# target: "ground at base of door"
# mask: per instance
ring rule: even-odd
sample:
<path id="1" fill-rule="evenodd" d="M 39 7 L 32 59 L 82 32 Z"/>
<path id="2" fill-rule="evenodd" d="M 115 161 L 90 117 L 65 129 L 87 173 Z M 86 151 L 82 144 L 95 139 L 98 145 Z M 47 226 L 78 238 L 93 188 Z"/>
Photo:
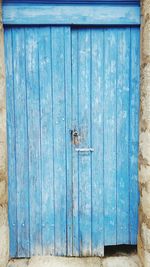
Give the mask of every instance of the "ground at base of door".
<path id="1" fill-rule="evenodd" d="M 137 255 L 133 254 L 134 255 L 123 255 L 103 258 L 93 257 L 83 258 L 67 257 L 69 258 L 63 257 L 49 257 L 51 256 L 44 257 L 46 256 L 40 257 L 33 257 L 30 259 L 24 259 L 10 260 L 7 266 L 8 267 L 141 267 L 140 262 Z"/>

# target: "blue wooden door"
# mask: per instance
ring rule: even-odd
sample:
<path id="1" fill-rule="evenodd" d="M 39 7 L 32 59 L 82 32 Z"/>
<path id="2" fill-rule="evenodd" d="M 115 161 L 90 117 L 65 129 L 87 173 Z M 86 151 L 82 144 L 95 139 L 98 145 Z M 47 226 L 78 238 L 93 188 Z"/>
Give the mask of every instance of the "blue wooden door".
<path id="1" fill-rule="evenodd" d="M 137 239 L 138 205 L 138 123 L 139 101 L 139 28 L 130 26 L 104 27 L 37 26 L 23 27 L 5 27 L 5 43 L 7 86 L 7 116 L 8 138 L 9 205 L 10 251 L 11 257 L 26 257 L 34 255 L 49 255 L 86 256 L 103 255 L 104 246 L 120 244 L 136 244 Z"/>

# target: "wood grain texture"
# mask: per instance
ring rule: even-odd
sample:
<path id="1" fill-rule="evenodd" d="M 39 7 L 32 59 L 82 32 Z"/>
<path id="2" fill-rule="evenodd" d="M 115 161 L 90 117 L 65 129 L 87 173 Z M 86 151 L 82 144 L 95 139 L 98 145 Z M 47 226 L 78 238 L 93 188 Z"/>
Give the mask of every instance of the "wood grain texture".
<path id="1" fill-rule="evenodd" d="M 9 25 L 18 24 L 28 25 L 35 24 L 33 25 L 40 24 L 63 24 L 88 25 L 120 25 L 136 25 L 140 24 L 140 8 L 137 6 L 124 6 L 122 9 L 122 6 L 104 5 L 76 5 L 75 7 L 71 5 L 39 5 L 21 5 L 18 4 L 14 5 L 3 5 L 3 24 L 11 24 Z"/>
<path id="2" fill-rule="evenodd" d="M 128 163 L 130 154 L 129 153 L 129 137 L 130 133 L 129 128 L 129 110 L 130 76 L 130 29 L 125 27 L 124 32 L 122 29 L 118 29 L 117 63 L 117 92 L 116 96 L 117 100 L 117 156 L 117 244 L 129 243 L 129 189 L 130 191 L 129 182 L 130 179 L 129 174 L 129 165 Z"/>
<path id="3" fill-rule="evenodd" d="M 64 42 L 64 27 L 52 27 L 52 66 L 53 74 L 52 72 L 53 95 L 53 124 L 54 144 L 53 142 L 54 148 L 54 186 L 55 208 L 55 255 L 66 255 L 66 248 L 67 244 L 66 237 L 66 212 L 67 214 L 66 205 L 66 145 L 66 137 L 65 114 L 65 104 L 66 106 L 65 97 L 65 79 L 64 74 L 65 58 L 64 49 L 65 51 Z"/>
<path id="4" fill-rule="evenodd" d="M 73 240 L 72 238 L 73 246 L 73 254 L 74 256 L 78 256 L 80 255 L 79 244 L 79 221 L 78 217 L 79 211 L 79 176 L 78 172 L 79 168 L 79 155 L 75 150 L 73 146 L 72 147 L 72 183 L 73 189 L 72 193 L 73 203 Z M 78 31 L 73 29 L 71 39 L 72 45 L 72 49 L 71 54 L 72 52 L 72 59 L 71 57 L 72 63 L 72 83 L 71 87 L 72 91 L 71 93 L 72 117 L 72 127 L 71 129 L 79 131 L 79 125 L 78 120 L 79 122 L 78 102 L 78 93 L 79 95 L 78 88 L 78 78 L 79 74 L 78 67 L 78 49 L 77 51 L 78 43 Z"/>
<path id="5" fill-rule="evenodd" d="M 136 229 L 138 229 L 138 213 L 135 211 L 138 210 L 139 201 L 138 180 L 138 164 L 139 140 L 139 117 L 140 95 L 140 33 L 138 29 L 139 28 L 131 28 L 131 42 L 131 47 L 130 70 L 130 137 L 129 152 L 130 158 L 129 165 L 130 179 L 129 183 L 130 193 L 129 197 L 130 201 L 129 206 L 130 204 L 130 212 L 129 216 L 130 216 L 129 220 L 130 224 L 130 243 L 132 244 L 136 244 L 137 242 L 137 233 Z"/>
<path id="6" fill-rule="evenodd" d="M 8 203 L 9 201 L 8 209 L 9 217 L 8 215 L 9 222 L 10 236 L 9 234 L 10 240 L 10 246 L 9 244 L 10 255 L 17 256 L 18 246 L 17 237 L 18 239 L 17 230 L 17 190 L 16 167 L 16 157 L 15 153 L 16 149 L 16 144 L 15 121 L 15 117 L 14 94 L 14 84 L 13 77 L 14 79 L 13 54 L 13 53 L 12 30 L 13 29 L 8 29 L 5 33 L 5 58 L 7 59 L 5 64 L 6 68 L 6 77 L 7 81 L 6 84 L 7 88 L 6 92 L 7 108 L 7 136 L 8 158 L 8 178 L 9 176 L 8 183 Z"/>
<path id="7" fill-rule="evenodd" d="M 39 72 L 38 68 L 39 64 L 38 31 L 38 28 L 28 28 L 25 29 L 26 39 L 26 78 L 27 86 L 26 84 L 27 96 L 27 101 L 28 123 L 28 143 L 29 149 L 28 147 L 29 159 L 29 183 L 30 205 L 30 245 L 31 255 L 40 255 L 42 252 L 42 230 L 41 209 L 42 205 L 41 178 L 41 144 L 40 121 L 40 103 L 39 80 Z"/>
<path id="8" fill-rule="evenodd" d="M 18 236 L 17 243 L 19 244 L 18 249 L 18 253 L 19 257 L 26 255 L 26 257 L 29 257 L 29 201 L 28 170 L 28 136 L 27 113 L 26 90 L 25 59 L 26 52 L 25 49 L 25 33 L 23 27 L 21 30 L 16 28 L 12 31 L 13 45 L 13 54 L 16 55 L 13 60 L 14 70 L 14 94 L 15 116 L 16 145 L 15 149 L 16 155 L 16 169 L 17 191 L 17 224 Z M 24 110 L 24 112 L 21 111 Z"/>
<path id="9" fill-rule="evenodd" d="M 36 255 L 91 256 L 103 256 L 105 245 L 128 244 L 136 244 L 137 240 L 138 218 L 138 202 L 139 198 L 138 187 L 138 124 L 139 102 L 139 27 L 110 27 L 57 26 L 15 27 L 5 27 L 5 43 L 7 86 L 7 125 L 8 133 L 9 214 L 10 236 L 10 257 L 26 257 Z M 79 143 L 75 145 L 71 138 L 71 130 L 76 129 L 79 135 L 78 139 Z M 77 152 L 75 148 L 92 148 L 94 152 Z"/>
<path id="10" fill-rule="evenodd" d="M 67 249 L 66 253 L 69 257 L 73 255 L 73 241 L 72 243 L 73 237 L 73 198 L 72 194 L 73 190 L 72 179 L 72 163 L 71 165 L 72 157 L 72 151 L 71 136 L 70 131 L 72 127 L 71 122 L 72 124 L 71 108 L 72 110 L 71 103 L 71 52 L 71 31 L 70 27 L 65 27 L 64 32 L 64 43 L 65 63 L 64 67 L 65 89 L 65 104 L 66 102 L 65 109 L 65 125 L 66 127 L 65 132 L 66 140 L 65 138 L 66 146 L 66 195 L 67 193 L 66 200 L 66 207 L 67 211 L 66 218 L 66 227 Z M 67 115 L 70 114 L 70 116 Z"/>
<path id="11" fill-rule="evenodd" d="M 109 28 L 105 30 L 104 37 L 105 46 L 104 59 L 104 78 L 105 82 L 104 87 L 104 245 L 111 245 L 116 244 L 116 218 L 117 220 L 116 213 L 116 175 L 117 167 L 116 158 L 117 154 L 116 147 L 117 142 L 116 129 L 117 122 L 116 105 L 116 85 L 117 63 L 117 42 L 118 44 L 117 35 L 117 29 L 113 28 Z"/>
<path id="12" fill-rule="evenodd" d="M 91 179 L 92 189 L 92 246 L 92 255 L 94 256 L 98 255 L 99 256 L 103 255 L 104 233 L 103 228 L 104 230 L 104 218 L 103 214 L 104 204 L 103 202 L 104 198 L 104 192 L 103 187 L 104 179 L 103 181 L 104 175 L 104 160 L 103 155 L 104 145 L 104 126 L 103 128 L 104 122 L 104 30 L 99 31 L 99 29 L 94 29 L 94 27 L 91 31 L 91 145 L 94 149 L 94 153 L 92 153 L 92 175 Z"/>
<path id="13" fill-rule="evenodd" d="M 79 126 L 80 140 L 79 147 L 91 147 L 90 136 L 90 129 L 91 125 L 90 116 L 90 90 L 91 90 L 90 86 L 91 82 L 90 83 L 91 63 L 90 65 L 91 58 L 90 35 L 90 30 L 84 28 L 79 30 L 78 35 L 78 73 L 79 71 L 78 80 L 78 103 L 79 121 L 78 119 Z M 91 254 L 91 153 L 79 153 L 79 197 L 79 234 L 80 256 L 87 256 Z"/>
<path id="14" fill-rule="evenodd" d="M 40 114 L 41 148 L 41 177 L 42 185 L 41 183 L 42 197 L 42 239 L 43 253 L 44 255 L 49 254 L 54 254 L 54 190 L 53 183 L 54 185 L 53 158 L 53 133 L 52 102 L 52 71 L 51 48 L 51 31 L 50 27 L 42 27 L 38 29 L 39 43 L 39 76 L 40 98 Z"/>

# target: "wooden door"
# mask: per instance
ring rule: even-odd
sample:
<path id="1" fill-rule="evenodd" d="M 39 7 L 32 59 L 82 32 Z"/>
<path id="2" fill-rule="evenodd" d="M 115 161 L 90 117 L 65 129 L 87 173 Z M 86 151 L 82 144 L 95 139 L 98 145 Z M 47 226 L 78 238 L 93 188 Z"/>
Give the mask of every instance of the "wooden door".
<path id="1" fill-rule="evenodd" d="M 8 138 L 9 204 L 10 252 L 11 257 L 25 257 L 36 255 L 98 256 L 104 254 L 104 246 L 120 244 L 136 244 L 137 239 L 138 205 L 138 124 L 139 102 L 139 28 L 130 26 L 96 27 L 45 26 L 19 27 L 5 27 L 5 43 L 7 86 L 7 116 Z"/>

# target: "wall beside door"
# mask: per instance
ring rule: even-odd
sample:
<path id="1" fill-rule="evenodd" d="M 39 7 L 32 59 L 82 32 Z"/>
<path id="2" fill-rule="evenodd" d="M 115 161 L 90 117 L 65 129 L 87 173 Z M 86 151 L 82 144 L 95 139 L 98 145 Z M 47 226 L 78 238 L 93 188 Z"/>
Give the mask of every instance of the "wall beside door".
<path id="1" fill-rule="evenodd" d="M 150 250 L 149 252 L 150 244 L 150 237 L 149 239 L 150 233 L 150 201 L 149 203 L 150 195 L 149 190 L 150 178 L 149 173 L 150 175 L 150 151 L 149 147 L 150 141 L 150 114 L 149 110 L 150 104 L 150 95 L 149 91 L 150 85 L 150 75 L 149 77 L 150 69 L 150 57 L 149 59 L 150 51 L 150 5 L 149 1 L 141 1 L 141 12 L 142 16 L 141 35 L 141 102 L 140 125 L 140 140 L 139 163 L 139 178 L 141 199 L 139 213 L 139 231 L 138 250 L 143 266 L 147 267 L 150 266 Z"/>
<path id="2" fill-rule="evenodd" d="M 4 40 L 3 31 L 2 14 L 2 10 L 1 1 L 0 3 L 0 152 L 0 205 L 0 266 L 5 267 L 8 261 L 9 255 L 9 237 L 8 216 L 8 206 L 7 208 L 8 196 L 7 191 L 8 191 L 7 170 L 7 156 L 6 135 L 6 101 L 5 80 L 5 73 L 4 52 Z"/>

